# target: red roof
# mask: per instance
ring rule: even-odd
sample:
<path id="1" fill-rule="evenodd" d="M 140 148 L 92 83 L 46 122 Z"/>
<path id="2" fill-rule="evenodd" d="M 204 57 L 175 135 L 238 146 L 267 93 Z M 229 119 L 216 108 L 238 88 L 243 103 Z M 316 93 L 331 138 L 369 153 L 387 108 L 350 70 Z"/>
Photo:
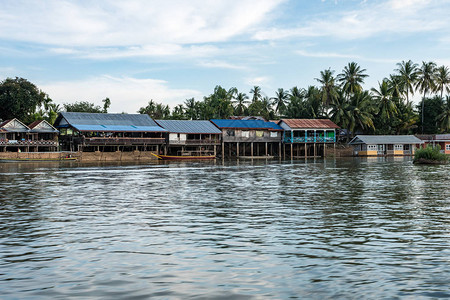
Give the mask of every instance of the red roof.
<path id="1" fill-rule="evenodd" d="M 32 129 L 42 122 L 44 121 L 42 120 L 38 120 L 36 121 L 35 121 L 29 125 L 27 126 L 31 129 Z"/>
<path id="2" fill-rule="evenodd" d="M 335 123 L 328 119 L 283 119 L 279 121 L 281 122 L 282 121 L 287 124 L 290 128 L 294 129 L 298 129 L 302 128 L 309 129 L 309 128 L 314 129 L 336 129 L 341 128 L 335 124 Z"/>

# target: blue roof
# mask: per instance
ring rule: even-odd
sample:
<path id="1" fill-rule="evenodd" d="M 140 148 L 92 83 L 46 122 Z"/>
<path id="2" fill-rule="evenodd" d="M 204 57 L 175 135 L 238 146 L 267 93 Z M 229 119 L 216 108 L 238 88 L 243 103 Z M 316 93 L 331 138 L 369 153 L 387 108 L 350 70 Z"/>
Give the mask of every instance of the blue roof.
<path id="1" fill-rule="evenodd" d="M 228 128 L 251 129 L 260 129 L 273 130 L 282 131 L 283 129 L 282 127 L 277 124 L 273 122 L 266 121 L 260 120 L 244 120 L 222 119 L 212 119 L 211 122 L 213 122 L 217 127 L 222 128 Z"/>
<path id="2" fill-rule="evenodd" d="M 141 132 L 145 131 L 156 132 L 163 132 L 167 131 L 160 126 L 146 114 L 115 114 L 93 113 L 62 112 L 61 112 L 55 123 L 56 127 L 67 127 L 68 124 L 80 131 L 91 131 L 114 132 Z"/>
<path id="3" fill-rule="evenodd" d="M 155 120 L 159 125 L 170 132 L 176 133 L 197 134 L 221 134 L 222 132 L 213 124 L 207 120 Z"/>

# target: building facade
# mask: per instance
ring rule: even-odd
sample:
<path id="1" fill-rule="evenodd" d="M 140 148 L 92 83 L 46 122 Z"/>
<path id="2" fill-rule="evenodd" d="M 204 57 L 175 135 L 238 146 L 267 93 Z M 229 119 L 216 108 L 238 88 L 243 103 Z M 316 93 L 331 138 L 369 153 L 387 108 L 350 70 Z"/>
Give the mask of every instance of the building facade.
<path id="1" fill-rule="evenodd" d="M 412 135 L 356 135 L 348 144 L 353 146 L 353 152 L 355 156 L 409 156 L 414 155 L 416 149 L 420 147 L 423 143 L 423 141 Z"/>

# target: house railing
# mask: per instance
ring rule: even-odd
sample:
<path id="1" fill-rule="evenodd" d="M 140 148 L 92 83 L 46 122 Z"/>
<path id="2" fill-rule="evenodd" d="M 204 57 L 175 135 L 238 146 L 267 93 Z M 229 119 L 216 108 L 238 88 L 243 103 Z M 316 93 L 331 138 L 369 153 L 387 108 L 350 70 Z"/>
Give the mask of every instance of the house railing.
<path id="1" fill-rule="evenodd" d="M 57 141 L 49 140 L 0 140 L 0 146 L 58 146 L 58 142 Z"/>
<path id="2" fill-rule="evenodd" d="M 220 145 L 221 141 L 217 139 L 188 139 L 186 140 L 169 140 L 169 144 L 176 145 Z"/>
<path id="3" fill-rule="evenodd" d="M 85 138 L 83 142 L 84 146 L 95 145 L 95 146 L 102 145 L 145 145 L 158 144 L 162 144 L 166 141 L 165 140 L 164 138 L 127 138 L 107 137 L 97 137 L 93 138 Z"/>
<path id="4" fill-rule="evenodd" d="M 314 143 L 316 142 L 321 143 L 332 142 L 336 142 L 336 141 L 335 137 L 291 137 L 285 137 L 284 140 L 285 143 L 303 143 L 307 142 L 308 143 Z"/>

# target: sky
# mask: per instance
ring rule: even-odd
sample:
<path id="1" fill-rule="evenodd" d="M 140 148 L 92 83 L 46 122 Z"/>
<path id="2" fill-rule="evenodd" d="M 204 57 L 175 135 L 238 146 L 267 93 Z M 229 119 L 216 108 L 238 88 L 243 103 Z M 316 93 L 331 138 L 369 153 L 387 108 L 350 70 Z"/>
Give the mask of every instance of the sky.
<path id="1" fill-rule="evenodd" d="M 339 74 L 348 63 L 355 61 L 370 75 L 365 81 L 364 88 L 376 87 L 383 78 L 394 72 L 397 63 L 409 59 L 420 64 L 424 61 L 433 61 L 440 65 L 450 66 L 450 0 L 381 0 L 377 1 L 325 0 L 130 0 L 123 1 L 0 0 L 0 80 L 17 77 L 26 78 L 47 94 L 58 104 L 89 101 L 102 106 L 102 99 L 109 97 L 112 103 L 109 112 L 135 113 L 150 100 L 173 107 L 192 97 L 199 100 L 212 93 L 217 84 L 227 89 L 234 87 L 250 96 L 249 91 L 255 85 L 260 86 L 264 95 L 273 97 L 278 88 L 306 87 L 319 84 L 316 80 L 322 71 L 329 68 Z"/>

